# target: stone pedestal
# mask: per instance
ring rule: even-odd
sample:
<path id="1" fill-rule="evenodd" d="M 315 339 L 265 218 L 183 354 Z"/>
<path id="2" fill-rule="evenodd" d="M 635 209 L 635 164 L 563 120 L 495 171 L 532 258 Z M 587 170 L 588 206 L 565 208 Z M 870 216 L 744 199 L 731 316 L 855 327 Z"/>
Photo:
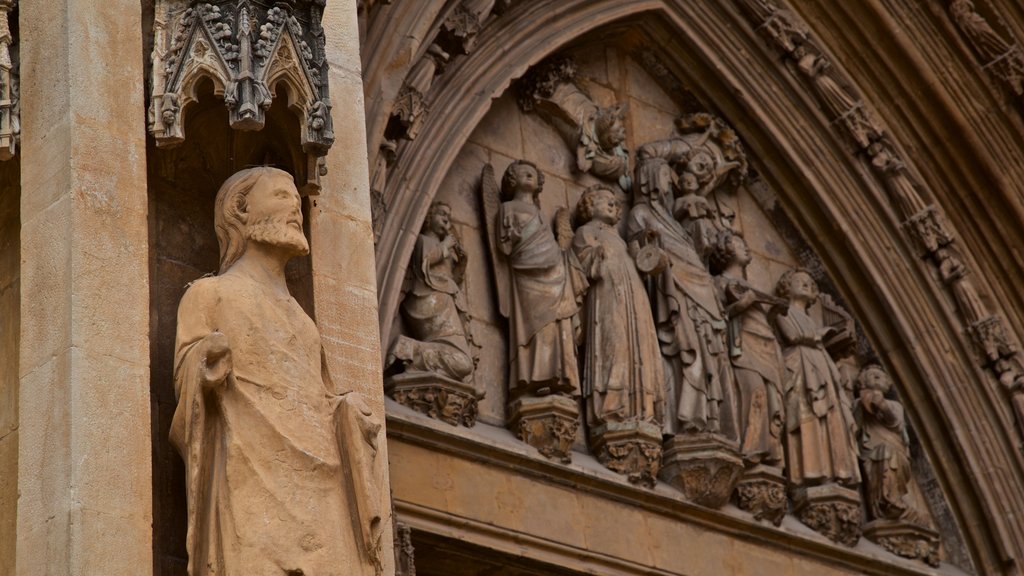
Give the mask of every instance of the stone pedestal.
<path id="1" fill-rule="evenodd" d="M 860 537 L 862 517 L 860 496 L 857 491 L 834 484 L 827 484 L 822 486 L 800 487 L 793 490 L 794 511 L 803 523 L 830 539 L 850 547 L 855 546 Z"/>
<path id="2" fill-rule="evenodd" d="M 385 392 L 399 403 L 431 417 L 454 425 L 475 426 L 478 412 L 478 400 L 483 397 L 469 384 L 431 374 L 417 373 L 403 373 L 390 377 L 385 383 Z"/>
<path id="3" fill-rule="evenodd" d="M 510 429 L 523 441 L 537 449 L 545 457 L 559 460 L 566 463 L 571 461 L 571 449 L 577 434 L 579 410 L 577 401 L 570 397 L 554 395 L 539 397 L 524 397 L 514 400 L 510 406 Z"/>
<path id="4" fill-rule="evenodd" d="M 745 471 L 736 487 L 734 498 L 738 507 L 753 514 L 755 520 L 767 520 L 776 526 L 780 525 L 787 511 L 786 482 L 781 469 L 773 466 L 757 465 Z"/>
<path id="5" fill-rule="evenodd" d="M 728 501 L 743 471 L 743 466 L 736 443 L 720 436 L 708 434 L 694 434 L 692 435 L 679 435 L 665 442 L 662 467 L 659 477 L 682 491 L 689 501 L 711 508 L 719 508 Z"/>
<path id="6" fill-rule="evenodd" d="M 862 532 L 866 538 L 880 545 L 889 551 L 902 557 L 921 560 L 933 567 L 938 567 L 940 563 L 939 548 L 939 536 L 937 531 L 908 522 L 884 520 L 875 520 L 865 525 Z"/>
<path id="7" fill-rule="evenodd" d="M 627 476 L 630 482 L 654 486 L 658 472 L 661 466 L 662 448 L 662 435 L 660 427 L 649 422 L 612 422 L 601 425 L 592 431 L 590 442 L 592 450 L 602 464 L 614 471 Z"/>

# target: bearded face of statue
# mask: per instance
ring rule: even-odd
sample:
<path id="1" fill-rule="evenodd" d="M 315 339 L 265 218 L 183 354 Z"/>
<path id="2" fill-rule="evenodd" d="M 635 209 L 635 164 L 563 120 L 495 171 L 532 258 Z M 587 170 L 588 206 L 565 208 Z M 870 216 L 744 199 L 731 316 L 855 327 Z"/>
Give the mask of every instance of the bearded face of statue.
<path id="1" fill-rule="evenodd" d="M 301 199 L 291 177 L 284 172 L 268 174 L 259 179 L 247 196 L 247 217 L 246 234 L 249 241 L 267 244 L 287 249 L 291 255 L 303 255 L 309 253 L 309 246 L 302 229 Z"/>

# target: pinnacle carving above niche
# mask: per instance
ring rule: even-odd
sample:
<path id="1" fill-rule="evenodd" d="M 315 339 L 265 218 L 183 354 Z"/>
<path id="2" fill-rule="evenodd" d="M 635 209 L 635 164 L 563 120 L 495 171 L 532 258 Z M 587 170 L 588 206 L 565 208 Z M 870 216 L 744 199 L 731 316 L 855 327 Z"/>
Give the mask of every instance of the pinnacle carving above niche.
<path id="1" fill-rule="evenodd" d="M 307 192 L 318 189 L 318 158 L 325 155 L 334 141 L 323 31 L 321 21 L 326 0 L 157 0 L 155 11 L 152 90 L 149 113 L 149 128 L 159 147 L 172 147 L 186 141 L 183 110 L 199 99 L 197 89 L 204 79 L 212 81 L 214 94 L 223 100 L 229 111 L 229 123 L 234 130 L 261 131 L 266 123 L 266 114 L 275 98 L 287 98 L 288 106 L 300 120 L 300 142 L 310 164 Z"/>

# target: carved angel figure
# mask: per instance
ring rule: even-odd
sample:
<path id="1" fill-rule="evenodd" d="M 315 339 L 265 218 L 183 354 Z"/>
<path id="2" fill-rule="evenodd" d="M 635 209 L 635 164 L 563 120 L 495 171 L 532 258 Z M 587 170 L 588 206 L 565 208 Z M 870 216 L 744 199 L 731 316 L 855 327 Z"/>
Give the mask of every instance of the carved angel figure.
<path id="1" fill-rule="evenodd" d="M 566 235 L 567 222 L 560 225 L 559 240 L 540 210 L 539 195 L 543 191 L 544 176 L 531 161 L 518 160 L 508 166 L 502 179 L 500 191 L 501 205 L 496 207 L 497 188 L 490 165 L 485 166 L 482 177 L 483 194 L 496 273 L 500 312 L 509 319 L 509 388 L 512 397 L 527 394 L 542 395 L 555 393 L 578 396 L 580 389 L 575 340 L 575 327 L 580 298 L 586 287 L 586 281 L 573 254 L 568 249 L 571 238 L 571 228 Z"/>
<path id="2" fill-rule="evenodd" d="M 474 366 L 468 310 L 461 287 L 467 262 L 465 252 L 452 232 L 449 206 L 441 201 L 431 205 L 422 231 L 417 240 L 408 274 L 401 309 L 410 337 L 400 335 L 390 352 L 393 357 L 403 362 L 406 374 L 430 374 L 439 378 L 463 382 L 472 381 Z"/>
<path id="3" fill-rule="evenodd" d="M 646 290 L 625 241 L 621 238 L 616 227 L 621 215 L 621 207 L 615 195 L 607 188 L 599 185 L 585 191 L 577 207 L 577 222 L 584 222 L 575 233 L 573 248 L 590 282 L 583 316 L 585 349 L 584 358 L 584 395 L 588 398 L 587 415 L 589 424 L 594 427 L 602 423 L 632 420 L 660 424 L 662 420 L 664 393 L 663 389 L 664 375 L 659 346 Z"/>
<path id="4" fill-rule="evenodd" d="M 655 288 L 651 297 L 661 350 L 669 365 L 667 380 L 669 389 L 668 400 L 675 410 L 674 416 L 666 417 L 666 432 L 708 432 L 736 438 L 734 409 L 732 403 L 733 376 L 725 344 L 726 317 L 718 299 L 712 278 L 687 231 L 671 214 L 672 190 L 675 176 L 668 162 L 663 157 L 649 157 L 638 166 L 635 187 L 636 200 L 627 220 L 627 236 L 641 272 L 655 277 Z"/>
<path id="5" fill-rule="evenodd" d="M 710 258 L 711 271 L 716 274 L 715 282 L 729 319 L 728 337 L 729 353 L 737 385 L 738 427 L 741 453 L 747 465 L 761 463 L 781 467 L 783 460 L 782 436 L 783 420 L 782 385 L 783 365 L 781 352 L 769 319 L 771 313 L 788 303 L 778 298 L 758 291 L 746 280 L 745 268 L 752 261 L 749 249 L 741 234 L 725 231 L 719 235 L 718 242 Z"/>
<path id="6" fill-rule="evenodd" d="M 623 190 L 630 190 L 632 185 L 629 173 L 629 155 L 625 145 L 626 134 L 624 124 L 624 114 L 620 104 L 607 107 L 591 107 L 585 113 L 586 117 L 579 127 L 579 141 L 577 151 L 577 166 L 581 172 L 589 172 L 603 179 L 616 181 Z"/>
<path id="7" fill-rule="evenodd" d="M 892 390 L 892 382 L 887 373 L 879 365 L 869 365 L 862 370 L 858 378 L 859 392 L 855 407 L 855 415 L 860 425 L 860 457 L 864 467 L 867 502 L 871 520 L 902 520 L 927 527 L 931 525 L 930 514 L 916 487 L 912 475 L 904 409 L 900 402 L 884 397 Z"/>
<path id="8" fill-rule="evenodd" d="M 824 340 L 835 329 L 824 327 L 807 312 L 818 297 L 818 287 L 808 272 L 802 269 L 792 269 L 783 274 L 776 285 L 776 295 L 790 302 L 785 314 L 776 317 L 776 325 L 783 347 L 786 372 L 783 389 L 786 425 L 786 462 L 789 481 L 795 485 L 810 485 L 837 482 L 848 486 L 858 484 L 860 480 L 852 417 L 841 398 L 841 377 L 838 369 L 824 347 Z"/>

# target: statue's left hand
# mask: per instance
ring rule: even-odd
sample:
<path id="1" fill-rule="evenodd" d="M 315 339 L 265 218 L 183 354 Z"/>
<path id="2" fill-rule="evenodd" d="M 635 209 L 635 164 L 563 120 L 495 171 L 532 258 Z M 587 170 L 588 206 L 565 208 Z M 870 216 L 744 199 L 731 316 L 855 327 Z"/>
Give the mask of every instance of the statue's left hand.
<path id="1" fill-rule="evenodd" d="M 203 362 L 203 384 L 207 387 L 215 387 L 223 383 L 232 369 L 232 362 L 231 353 L 227 337 L 219 331 L 215 331 L 204 337 L 200 343 Z"/>

